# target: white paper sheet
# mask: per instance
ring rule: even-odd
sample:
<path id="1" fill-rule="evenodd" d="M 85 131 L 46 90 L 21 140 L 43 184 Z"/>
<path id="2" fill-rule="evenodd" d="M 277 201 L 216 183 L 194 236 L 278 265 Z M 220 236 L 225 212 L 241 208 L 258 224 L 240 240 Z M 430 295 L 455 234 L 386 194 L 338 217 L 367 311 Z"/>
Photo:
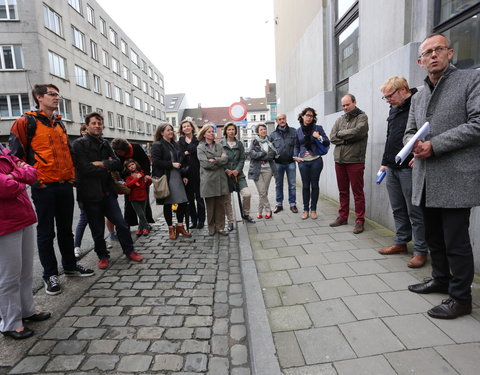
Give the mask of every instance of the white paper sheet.
<path id="1" fill-rule="evenodd" d="M 429 122 L 425 122 L 424 124 L 413 136 L 395 157 L 395 162 L 399 165 L 403 163 L 408 156 L 412 151 L 414 145 L 417 140 L 424 140 L 425 136 L 430 132 L 429 126 Z"/>

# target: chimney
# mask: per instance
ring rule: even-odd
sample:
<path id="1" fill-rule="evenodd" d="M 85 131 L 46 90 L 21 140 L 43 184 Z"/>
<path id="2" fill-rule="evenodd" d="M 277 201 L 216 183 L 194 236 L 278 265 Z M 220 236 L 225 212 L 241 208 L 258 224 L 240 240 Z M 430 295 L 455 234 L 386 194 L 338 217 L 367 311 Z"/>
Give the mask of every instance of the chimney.
<path id="1" fill-rule="evenodd" d="M 266 79 L 266 86 L 265 90 L 268 95 L 270 92 L 270 88 L 269 79 Z"/>

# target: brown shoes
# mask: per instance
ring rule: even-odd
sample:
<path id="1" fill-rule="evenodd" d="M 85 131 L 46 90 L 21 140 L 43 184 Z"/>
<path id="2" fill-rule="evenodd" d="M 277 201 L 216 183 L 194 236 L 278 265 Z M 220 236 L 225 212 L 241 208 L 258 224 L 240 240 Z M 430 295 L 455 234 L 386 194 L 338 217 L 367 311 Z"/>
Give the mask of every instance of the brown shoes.
<path id="1" fill-rule="evenodd" d="M 420 268 L 424 266 L 427 260 L 427 256 L 426 255 L 414 254 L 410 260 L 407 264 L 408 267 L 411 268 Z"/>
<path id="2" fill-rule="evenodd" d="M 282 211 L 283 210 L 283 206 L 281 205 L 277 205 L 274 210 L 273 213 L 277 214 L 278 213 Z"/>
<path id="3" fill-rule="evenodd" d="M 355 224 L 353 231 L 354 234 L 358 234 L 363 232 L 364 230 L 364 223 L 360 221 L 357 221 Z"/>
<path id="4" fill-rule="evenodd" d="M 296 205 L 292 205 L 294 206 L 290 206 L 290 209 L 292 213 L 298 213 L 298 207 L 297 209 Z"/>
<path id="5" fill-rule="evenodd" d="M 177 234 L 175 230 L 175 227 L 174 226 L 170 226 L 168 227 L 169 231 L 169 239 L 174 240 L 177 238 Z"/>
<path id="6" fill-rule="evenodd" d="M 406 253 L 407 251 L 407 246 L 405 245 L 390 245 L 390 246 L 383 248 L 380 250 L 378 252 L 383 255 L 391 255 L 395 254 Z"/>
<path id="7" fill-rule="evenodd" d="M 339 217 L 337 217 L 335 221 L 332 222 L 328 225 L 331 227 L 337 227 L 342 225 L 346 225 L 348 224 L 348 220 L 345 219 L 345 220 Z"/>
<path id="8" fill-rule="evenodd" d="M 192 234 L 186 231 L 183 224 L 177 224 L 176 227 L 176 234 L 177 236 L 181 234 L 182 236 L 187 237 L 191 237 L 192 235 Z"/>
<path id="9" fill-rule="evenodd" d="M 307 219 L 309 216 L 309 211 L 304 211 L 301 218 L 303 220 Z"/>
<path id="10" fill-rule="evenodd" d="M 315 220 L 319 217 L 318 216 L 316 211 L 312 211 L 311 213 L 311 217 L 314 221 Z"/>

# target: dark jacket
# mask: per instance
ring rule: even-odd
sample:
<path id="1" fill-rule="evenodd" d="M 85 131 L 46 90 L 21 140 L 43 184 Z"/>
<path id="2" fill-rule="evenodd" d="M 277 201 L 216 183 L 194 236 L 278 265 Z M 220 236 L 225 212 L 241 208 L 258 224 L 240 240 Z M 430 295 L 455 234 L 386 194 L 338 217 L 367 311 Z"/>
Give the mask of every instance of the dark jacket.
<path id="1" fill-rule="evenodd" d="M 76 172 L 77 201 L 82 202 L 92 202 L 101 201 L 107 193 L 116 195 L 114 183 L 110 171 L 122 171 L 122 164 L 107 141 L 102 138 L 96 138 L 87 134 L 80 138 L 76 139 L 72 146 L 72 150 Z M 105 167 L 96 166 L 91 163 L 94 161 L 102 161 Z"/>
<path id="2" fill-rule="evenodd" d="M 131 143 L 132 148 L 134 153 L 130 156 L 123 156 L 117 155 L 123 166 L 125 160 L 129 159 L 133 159 L 139 163 L 141 168 L 145 175 L 151 175 L 151 165 L 150 160 L 144 150 L 142 146 L 138 144 Z M 124 172 L 124 177 L 129 174 Z"/>
<path id="3" fill-rule="evenodd" d="M 178 144 L 182 153 L 184 156 L 184 162 L 188 169 L 186 175 L 189 181 L 193 183 L 199 183 L 200 179 L 200 164 L 197 155 L 197 149 L 199 142 L 197 138 L 194 135 L 190 144 L 186 142 L 185 137 L 181 136 L 179 139 Z M 189 151 L 189 155 L 185 155 L 185 151 Z"/>
<path id="4" fill-rule="evenodd" d="M 292 156 L 294 152 L 296 133 L 295 129 L 286 125 L 286 129 L 284 131 L 280 130 L 278 125 L 276 128 L 270 135 L 271 141 L 275 147 L 279 155 L 275 162 L 281 164 L 288 164 L 294 162 Z"/>
<path id="5" fill-rule="evenodd" d="M 412 96 L 408 97 L 400 107 L 391 107 L 388 118 L 387 117 L 388 126 L 385 147 L 382 159 L 382 165 L 395 169 L 410 168 L 408 164 L 413 157 L 413 154 L 410 154 L 405 161 L 405 162 L 398 166 L 394 158 L 403 147 L 403 139 L 408 118 L 412 97 L 417 91 L 416 87 L 411 90 Z"/>
<path id="6" fill-rule="evenodd" d="M 237 177 L 239 191 L 244 188 L 248 186 L 246 180 L 243 170 L 245 161 L 245 151 L 242 142 L 237 140 L 235 147 L 231 148 L 227 143 L 226 139 L 222 139 L 220 143 L 223 147 L 224 152 L 228 155 L 228 161 L 224 169 L 237 170 L 239 173 Z M 236 184 L 234 177 L 228 178 L 230 192 L 235 191 Z"/>
<path id="7" fill-rule="evenodd" d="M 295 145 L 294 146 L 293 156 L 303 158 L 307 150 L 305 143 L 305 136 L 302 129 L 301 125 L 296 131 Z M 314 126 L 312 133 L 316 131 L 319 132 L 323 139 L 322 144 L 326 147 L 330 146 L 330 141 L 325 132 L 322 126 L 314 124 Z M 312 135 L 311 148 L 308 152 L 312 155 L 317 156 L 319 155 L 318 147 Z"/>
<path id="8" fill-rule="evenodd" d="M 268 162 L 274 176 L 276 172 L 276 166 L 274 161 L 277 155 L 277 151 L 269 146 L 268 153 L 264 151 L 260 143 L 257 139 L 254 139 L 251 145 L 249 150 L 250 160 L 250 164 L 248 174 L 248 178 L 258 182 L 263 162 Z"/>

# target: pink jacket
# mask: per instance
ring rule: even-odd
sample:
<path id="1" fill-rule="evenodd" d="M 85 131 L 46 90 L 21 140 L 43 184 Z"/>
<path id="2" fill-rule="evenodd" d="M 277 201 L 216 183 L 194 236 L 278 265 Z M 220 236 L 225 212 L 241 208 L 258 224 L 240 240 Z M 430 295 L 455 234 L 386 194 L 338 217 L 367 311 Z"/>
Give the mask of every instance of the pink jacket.
<path id="1" fill-rule="evenodd" d="M 36 216 L 28 195 L 26 191 L 26 184 L 33 184 L 37 179 L 37 174 L 36 169 L 27 164 L 22 168 L 16 164 L 23 161 L 10 154 L 10 151 L 0 145 L 0 235 L 6 235 L 20 230 L 37 222 Z M 9 174 L 13 176 L 13 180 L 8 178 Z"/>

